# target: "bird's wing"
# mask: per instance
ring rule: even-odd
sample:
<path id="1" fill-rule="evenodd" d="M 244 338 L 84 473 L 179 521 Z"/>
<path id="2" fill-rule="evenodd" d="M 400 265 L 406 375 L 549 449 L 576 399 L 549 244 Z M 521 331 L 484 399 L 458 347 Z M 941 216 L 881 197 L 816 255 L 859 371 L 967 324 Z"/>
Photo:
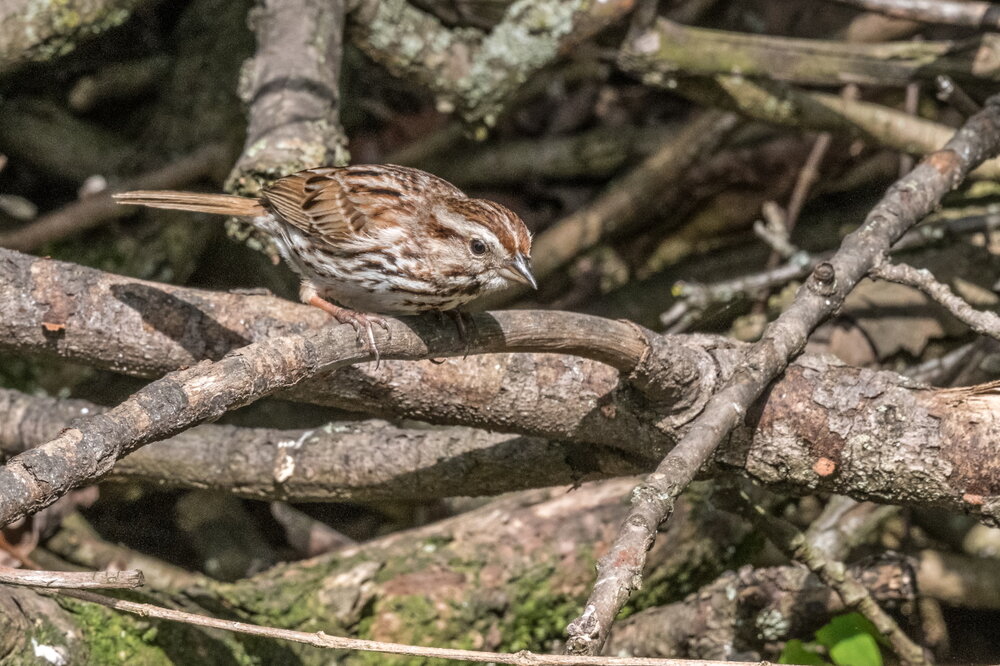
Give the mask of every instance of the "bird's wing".
<path id="1" fill-rule="evenodd" d="M 420 170 L 392 165 L 354 165 L 356 166 L 314 168 L 281 178 L 263 191 L 263 201 L 286 222 L 330 244 L 356 237 L 375 227 L 388 226 L 401 219 L 420 220 L 427 214 L 426 203 L 429 197 L 466 198 L 460 190 L 443 180 Z"/>

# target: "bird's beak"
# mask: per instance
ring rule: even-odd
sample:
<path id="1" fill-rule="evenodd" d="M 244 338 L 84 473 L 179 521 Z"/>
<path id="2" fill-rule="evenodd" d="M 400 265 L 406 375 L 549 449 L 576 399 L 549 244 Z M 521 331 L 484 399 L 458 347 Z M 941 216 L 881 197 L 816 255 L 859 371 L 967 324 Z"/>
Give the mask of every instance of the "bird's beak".
<path id="1" fill-rule="evenodd" d="M 534 289 L 538 288 L 537 283 L 531 271 L 529 258 L 519 252 L 506 268 L 505 273 L 511 279 L 529 286 Z"/>

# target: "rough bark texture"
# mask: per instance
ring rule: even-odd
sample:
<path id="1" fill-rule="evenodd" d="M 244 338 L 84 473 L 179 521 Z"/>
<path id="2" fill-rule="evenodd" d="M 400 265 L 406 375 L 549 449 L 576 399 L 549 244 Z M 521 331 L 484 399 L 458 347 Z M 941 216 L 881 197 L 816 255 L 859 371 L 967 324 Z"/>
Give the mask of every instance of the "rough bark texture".
<path id="1" fill-rule="evenodd" d="M 135 8 L 145 4 L 147 0 L 70 0 L 62 2 L 39 2 L 35 0 L 6 0 L 0 7 L 0 76 L 26 62 L 48 61 L 72 51 L 79 41 L 99 34 L 124 22 Z"/>
<path id="2" fill-rule="evenodd" d="M 786 373 L 734 434 L 717 458 L 722 464 L 741 467 L 760 480 L 805 492 L 821 490 L 890 502 L 935 505 L 974 513 L 995 521 L 1000 485 L 993 442 L 1000 428 L 991 406 L 997 398 L 991 387 L 961 391 L 930 391 L 896 374 L 847 367 L 823 357 L 805 356 Z M 385 416 L 402 416 L 444 424 L 477 425 L 500 431 L 617 448 L 645 458 L 663 455 L 680 435 L 713 388 L 738 366 L 744 346 L 708 336 L 653 337 L 653 359 L 674 361 L 652 366 L 668 370 L 666 377 L 648 376 L 634 385 L 672 387 L 661 404 L 624 383 L 617 370 L 601 362 L 553 354 L 488 355 L 448 360 L 440 365 L 389 361 L 338 370 L 305 383 L 283 396 Z M 147 378 L 222 355 L 249 342 L 321 329 L 325 316 L 313 309 L 271 297 L 211 292 L 140 281 L 0 250 L 0 296 L 18 316 L 0 321 L 0 348 L 54 355 Z M 596 319 L 594 333 L 640 349 L 646 342 L 638 330 L 617 322 Z M 512 312 L 495 315 L 512 323 L 531 314 Z"/>
<path id="3" fill-rule="evenodd" d="M 653 28 L 631 41 L 620 56 L 632 66 L 669 75 L 695 75 L 734 74 L 824 86 L 850 84 L 903 86 L 916 78 L 929 79 L 942 75 L 965 79 L 997 80 L 1000 76 L 997 66 L 1000 36 L 988 34 L 965 41 L 907 42 L 872 44 L 861 44 L 836 41 L 797 39 L 689 27 L 661 18 Z"/>
<path id="4" fill-rule="evenodd" d="M 675 500 L 719 447 L 724 439 L 743 423 L 753 403 L 759 400 L 795 357 L 801 354 L 812 331 L 841 307 L 850 292 L 902 236 L 941 203 L 943 196 L 960 185 L 971 170 L 1000 150 L 1000 96 L 992 96 L 981 111 L 968 119 L 943 148 L 925 157 L 917 167 L 895 182 L 870 212 L 861 227 L 847 236 L 829 261 L 819 264 L 777 319 L 767 325 L 758 341 L 749 346 L 735 371 L 709 399 L 671 451 L 633 494 L 632 503 L 612 551 L 598 563 L 598 580 L 582 614 L 569 625 L 568 652 L 576 654 L 600 653 L 613 620 L 639 582 L 645 554 L 653 543 L 659 525 L 670 518 Z M 996 522 L 999 503 L 976 496 L 970 504 L 987 505 L 984 514 Z M 818 463 L 813 472 L 821 476 L 828 467 Z"/>
<path id="5" fill-rule="evenodd" d="M 515 490 L 567 484 L 642 471 L 635 457 L 606 447 L 492 433 L 470 428 L 399 428 L 383 421 L 372 420 L 357 422 L 338 422 L 312 430 L 294 431 L 214 425 L 202 425 L 141 449 L 120 460 L 109 475 L 110 480 L 147 481 L 159 488 L 168 487 L 216 489 L 255 499 L 281 499 L 298 502 L 344 502 L 426 500 L 446 497 L 495 495 Z M 107 410 L 78 399 L 62 401 L 0 390 L 0 412 L 6 416 L 0 426 L 0 451 L 12 455 L 50 439 L 75 419 Z"/>
<path id="6" fill-rule="evenodd" d="M 240 88 L 243 99 L 249 106 L 249 122 L 245 147 L 231 174 L 228 189 L 255 196 L 260 186 L 280 176 L 307 168 L 325 165 L 341 165 L 347 163 L 346 140 L 339 122 L 339 81 L 345 8 L 342 0 L 264 0 L 250 17 L 257 36 L 258 52 L 244 67 Z"/>
<path id="7" fill-rule="evenodd" d="M 616 624 L 604 654 L 753 661 L 761 659 L 768 643 L 810 635 L 833 615 L 844 612 L 843 601 L 813 574 L 803 568 L 794 566 L 759 568 L 746 566 L 735 572 L 728 572 L 682 601 L 642 611 Z M 850 572 L 860 579 L 879 602 L 893 608 L 915 600 L 919 589 L 912 562 L 899 556 L 852 567 Z"/>
<path id="8" fill-rule="evenodd" d="M 607 548 L 621 503 L 634 481 L 626 479 L 569 489 L 564 487 L 515 495 L 432 526 L 395 534 L 310 560 L 281 566 L 236 584 L 209 583 L 170 594 L 160 593 L 157 579 L 147 575 L 149 590 L 140 596 L 146 601 L 169 605 L 182 598 L 186 610 L 204 609 L 214 616 L 311 631 L 420 644 L 515 651 L 524 648 L 557 650 L 565 618 L 573 612 L 591 577 L 594 560 Z M 71 600 L 56 602 L 33 591 L 5 588 L 0 591 L 0 607 L 9 621 L 0 625 L 3 665 L 31 663 L 32 639 L 63 654 L 68 665 L 120 662 L 122 653 L 133 663 L 216 663 L 254 658 L 266 663 L 327 664 L 335 656 L 328 651 L 258 639 L 238 639 L 222 633 L 127 616 Z M 671 530 L 681 547 L 655 550 L 650 559 L 647 600 L 680 598 L 713 577 L 758 543 L 738 521 L 709 507 L 701 494 L 695 494 L 682 508 Z M 339 664 L 393 664 L 413 662 L 355 654 L 336 654 Z"/>
<path id="9" fill-rule="evenodd" d="M 622 17 L 632 9 L 634 0 L 591 0 L 553 1 L 521 0 L 510 5 L 501 22 L 486 35 L 469 28 L 447 29 L 438 18 L 417 9 L 404 0 L 365 0 L 352 15 L 351 38 L 358 47 L 397 76 L 413 79 L 437 95 L 439 108 L 444 111 L 457 110 L 466 122 L 482 127 L 492 127 L 515 92 L 530 76 L 576 44 L 582 42 Z"/>

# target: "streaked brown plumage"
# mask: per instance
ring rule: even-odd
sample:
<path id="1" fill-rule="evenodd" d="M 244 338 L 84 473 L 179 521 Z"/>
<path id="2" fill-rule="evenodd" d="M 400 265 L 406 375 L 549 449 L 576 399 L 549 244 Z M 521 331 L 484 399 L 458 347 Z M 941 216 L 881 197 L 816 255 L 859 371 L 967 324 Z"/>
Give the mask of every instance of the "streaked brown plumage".
<path id="1" fill-rule="evenodd" d="M 416 169 L 391 165 L 359 165 L 315 168 L 284 177 L 263 190 L 261 199 L 197 193 L 162 191 L 140 191 L 114 195 L 119 203 L 211 213 L 243 218 L 272 238 L 285 260 L 302 278 L 300 294 L 303 301 L 324 309 L 340 321 L 366 331 L 373 349 L 372 323 L 384 325 L 384 320 L 363 313 L 400 314 L 453 310 L 487 292 L 502 289 L 514 281 L 536 286 L 530 270 L 530 235 L 520 218 L 507 208 L 488 200 L 472 199 L 446 181 Z"/>

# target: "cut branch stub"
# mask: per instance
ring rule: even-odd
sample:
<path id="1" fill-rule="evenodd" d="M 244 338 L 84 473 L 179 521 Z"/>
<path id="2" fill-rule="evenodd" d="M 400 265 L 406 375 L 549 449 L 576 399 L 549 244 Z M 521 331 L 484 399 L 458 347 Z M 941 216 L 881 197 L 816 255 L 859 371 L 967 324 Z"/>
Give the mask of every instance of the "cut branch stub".
<path id="1" fill-rule="evenodd" d="M 836 272 L 834 266 L 828 262 L 823 262 L 816 266 L 807 284 L 811 290 L 820 295 L 825 296 L 832 296 L 836 291 L 837 287 Z"/>

